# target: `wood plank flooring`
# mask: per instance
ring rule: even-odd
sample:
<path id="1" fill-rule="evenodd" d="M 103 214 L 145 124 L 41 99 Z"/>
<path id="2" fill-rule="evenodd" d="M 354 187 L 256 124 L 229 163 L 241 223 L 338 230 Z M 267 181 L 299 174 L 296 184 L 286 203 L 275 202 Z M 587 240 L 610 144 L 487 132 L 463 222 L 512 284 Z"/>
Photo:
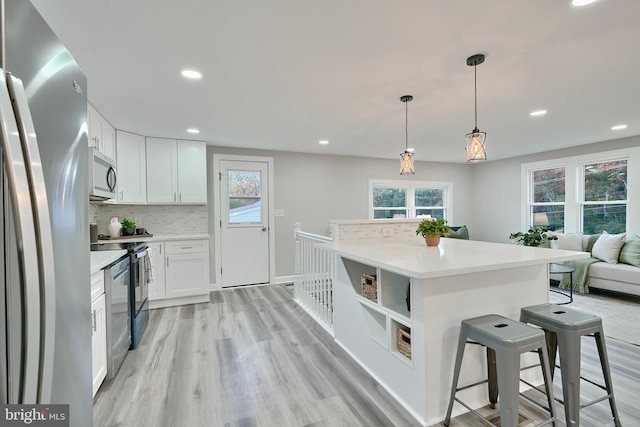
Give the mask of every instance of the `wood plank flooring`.
<path id="1" fill-rule="evenodd" d="M 95 427 L 130 426 L 224 427 L 345 426 L 395 426 L 410 427 L 420 425 L 392 397 L 346 354 L 321 327 L 293 302 L 291 288 L 284 286 L 258 286 L 213 292 L 209 303 L 153 310 L 148 328 L 138 349 L 129 352 L 117 376 L 103 384 L 94 401 L 94 423 Z M 640 351 L 639 347 L 608 339 L 609 356 L 619 412 L 624 426 L 640 425 Z M 584 410 L 581 424 L 586 427 L 612 425 L 609 421 L 608 406 L 605 402 Z M 597 373 L 598 361 L 594 346 L 585 341 L 584 369 Z M 467 414 L 452 420 L 451 426 L 478 426 L 479 422 Z M 527 407 L 524 412 L 532 418 L 536 418 L 536 409 Z"/>

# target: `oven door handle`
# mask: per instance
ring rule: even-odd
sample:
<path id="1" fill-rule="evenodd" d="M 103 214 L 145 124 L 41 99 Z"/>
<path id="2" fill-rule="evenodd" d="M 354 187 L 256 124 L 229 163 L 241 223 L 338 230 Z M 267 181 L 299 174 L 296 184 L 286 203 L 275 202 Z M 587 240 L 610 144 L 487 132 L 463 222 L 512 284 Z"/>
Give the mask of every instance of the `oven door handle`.
<path id="1" fill-rule="evenodd" d="M 140 259 L 140 258 L 148 256 L 148 249 L 146 249 L 139 251 L 134 254 L 136 259 Z"/>

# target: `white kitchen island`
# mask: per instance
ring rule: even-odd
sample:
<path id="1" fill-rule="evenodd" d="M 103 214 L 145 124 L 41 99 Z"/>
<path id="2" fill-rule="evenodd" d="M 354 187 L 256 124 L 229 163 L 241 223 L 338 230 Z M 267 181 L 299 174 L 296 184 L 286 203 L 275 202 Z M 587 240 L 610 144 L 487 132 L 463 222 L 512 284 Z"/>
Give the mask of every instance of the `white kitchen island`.
<path id="1" fill-rule="evenodd" d="M 494 312 L 518 320 L 520 307 L 548 302 L 548 263 L 588 257 L 587 253 L 443 238 L 438 247 L 427 247 L 421 237 L 334 242 L 321 245 L 334 253 L 334 320 L 336 341 L 425 426 L 443 421 L 450 391 L 457 342 L 461 320 Z M 479 346 L 467 346 L 461 375 L 460 386 L 486 378 L 484 349 Z M 458 395 L 475 408 L 488 404 L 486 387 L 475 387 Z M 377 301 L 372 301 L 362 296 L 361 283 L 362 274 L 377 275 Z M 411 335 L 411 358 L 398 352 L 397 334 L 399 328 L 409 328 Z M 411 310 L 407 309 L 405 298 L 407 284 L 410 290 Z M 465 411 L 460 405 L 454 405 L 454 416 Z"/>

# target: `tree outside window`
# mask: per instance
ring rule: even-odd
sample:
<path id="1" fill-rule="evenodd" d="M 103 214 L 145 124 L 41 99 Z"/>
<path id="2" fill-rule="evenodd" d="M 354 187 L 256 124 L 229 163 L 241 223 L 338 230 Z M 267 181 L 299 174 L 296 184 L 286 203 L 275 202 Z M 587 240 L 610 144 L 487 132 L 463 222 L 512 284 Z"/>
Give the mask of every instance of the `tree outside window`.
<path id="1" fill-rule="evenodd" d="M 529 212 L 530 222 L 530 226 L 540 226 L 548 228 L 550 230 L 563 230 L 565 219 L 565 174 L 566 172 L 564 167 L 557 167 L 559 168 L 545 169 L 532 171 L 532 195 Z"/>
<path id="2" fill-rule="evenodd" d="M 628 185 L 627 178 L 627 160 L 613 161 L 585 164 L 582 171 L 583 175 L 584 195 L 582 205 L 582 228 L 584 233 L 589 234 L 601 233 L 603 230 L 613 234 L 625 232 L 626 226 L 626 220 Z"/>

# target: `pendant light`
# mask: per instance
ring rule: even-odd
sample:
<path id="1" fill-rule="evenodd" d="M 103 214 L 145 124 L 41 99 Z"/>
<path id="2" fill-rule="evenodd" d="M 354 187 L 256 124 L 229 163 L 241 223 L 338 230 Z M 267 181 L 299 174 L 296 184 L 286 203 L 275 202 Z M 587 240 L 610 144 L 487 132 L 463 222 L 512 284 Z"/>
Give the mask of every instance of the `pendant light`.
<path id="1" fill-rule="evenodd" d="M 480 132 L 477 126 L 477 65 L 483 64 L 485 57 L 483 54 L 476 54 L 467 58 L 467 66 L 474 66 L 474 84 L 475 118 L 475 126 L 472 132 L 466 135 L 467 140 L 465 149 L 466 151 L 466 163 L 475 163 L 487 160 L 485 148 L 486 132 Z"/>
<path id="2" fill-rule="evenodd" d="M 415 174 L 414 167 L 414 153 L 410 152 L 408 146 L 408 107 L 407 103 L 413 100 L 413 95 L 405 95 L 400 98 L 401 101 L 405 103 L 405 151 L 400 154 L 401 165 L 400 175 L 411 175 Z"/>

